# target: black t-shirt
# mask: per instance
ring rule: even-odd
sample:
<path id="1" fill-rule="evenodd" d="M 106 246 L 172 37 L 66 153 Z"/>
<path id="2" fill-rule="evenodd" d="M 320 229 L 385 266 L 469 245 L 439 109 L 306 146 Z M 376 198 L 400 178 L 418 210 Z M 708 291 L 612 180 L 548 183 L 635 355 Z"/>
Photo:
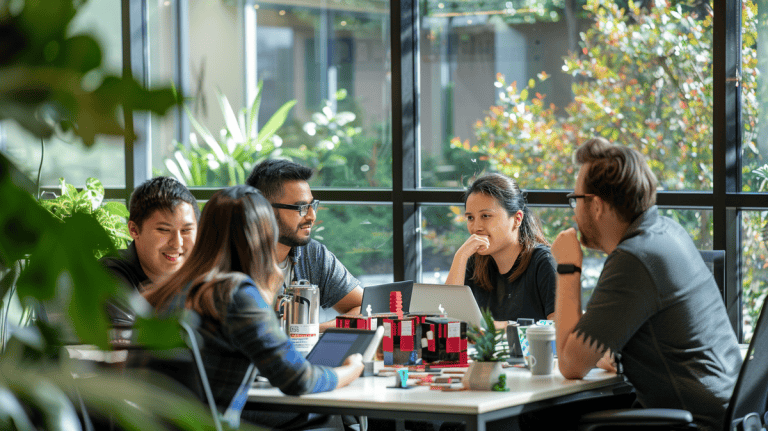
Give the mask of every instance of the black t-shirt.
<path id="1" fill-rule="evenodd" d="M 118 250 L 118 255 L 103 257 L 100 261 L 108 270 L 112 274 L 125 286 L 140 292 L 142 285 L 150 280 L 141 267 L 134 242 L 131 242 L 127 249 L 122 250 Z M 126 305 L 117 304 L 113 301 L 107 304 L 107 312 L 111 320 L 114 325 L 131 325 L 135 319 L 134 313 L 130 312 Z"/>
<path id="2" fill-rule="evenodd" d="M 495 321 L 514 320 L 520 318 L 532 318 L 538 320 L 546 319 L 549 314 L 554 313 L 556 281 L 555 261 L 550 252 L 549 247 L 542 245 L 537 245 L 534 250 L 528 267 L 517 279 L 510 283 L 507 278 L 518 268 L 520 262 L 519 258 L 507 274 L 500 274 L 495 261 L 491 258 L 489 267 L 491 283 L 494 287 L 492 291 L 488 292 L 471 279 L 474 273 L 474 256 L 468 259 L 464 283 L 471 288 L 478 304 L 481 309 L 489 308 Z"/>

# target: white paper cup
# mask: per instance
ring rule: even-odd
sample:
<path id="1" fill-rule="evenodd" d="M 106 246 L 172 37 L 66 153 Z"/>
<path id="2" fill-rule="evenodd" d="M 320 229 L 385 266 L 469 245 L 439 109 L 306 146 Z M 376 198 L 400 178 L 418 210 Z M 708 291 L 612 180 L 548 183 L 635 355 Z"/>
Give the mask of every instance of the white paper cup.
<path id="1" fill-rule="evenodd" d="M 554 362 L 554 348 L 556 337 L 554 326 L 550 325 L 544 326 L 532 326 L 527 328 L 526 334 L 530 356 L 526 359 L 533 375 L 548 375 L 552 373 Z"/>

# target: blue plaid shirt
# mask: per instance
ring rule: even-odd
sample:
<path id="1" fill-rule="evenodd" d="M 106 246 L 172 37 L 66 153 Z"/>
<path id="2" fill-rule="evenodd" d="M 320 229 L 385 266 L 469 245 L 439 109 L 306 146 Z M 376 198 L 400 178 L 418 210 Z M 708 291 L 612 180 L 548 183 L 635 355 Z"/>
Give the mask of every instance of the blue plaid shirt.
<path id="1" fill-rule="evenodd" d="M 244 281 L 232 292 L 231 301 L 221 306 L 221 320 L 217 321 L 209 316 L 202 316 L 199 331 L 203 339 L 201 354 L 216 404 L 223 410 L 229 406 L 243 381 L 249 365 L 253 363 L 261 375 L 267 378 L 272 385 L 279 388 L 284 394 L 295 395 L 334 390 L 338 383 L 338 377 L 332 368 L 310 364 L 295 348 L 280 326 L 274 311 L 261 295 L 251 278 L 244 276 Z"/>

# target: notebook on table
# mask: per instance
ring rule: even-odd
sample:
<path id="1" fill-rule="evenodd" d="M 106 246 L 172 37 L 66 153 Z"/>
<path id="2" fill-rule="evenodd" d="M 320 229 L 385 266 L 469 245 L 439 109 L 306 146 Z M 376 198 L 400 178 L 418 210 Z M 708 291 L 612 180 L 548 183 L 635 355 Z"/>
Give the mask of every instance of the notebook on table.
<path id="1" fill-rule="evenodd" d="M 390 292 L 400 291 L 402 299 L 402 311 L 408 312 L 412 294 L 413 281 L 403 281 L 401 282 L 396 282 L 370 286 L 364 288 L 361 309 L 361 314 L 367 317 L 367 308 L 370 304 L 372 314 L 390 312 Z"/>
<path id="2" fill-rule="evenodd" d="M 471 289 L 467 286 L 434 284 L 426 284 L 414 283 L 412 289 L 409 312 L 426 312 L 443 313 L 450 317 L 464 321 L 473 326 L 482 327 L 482 315 Z"/>

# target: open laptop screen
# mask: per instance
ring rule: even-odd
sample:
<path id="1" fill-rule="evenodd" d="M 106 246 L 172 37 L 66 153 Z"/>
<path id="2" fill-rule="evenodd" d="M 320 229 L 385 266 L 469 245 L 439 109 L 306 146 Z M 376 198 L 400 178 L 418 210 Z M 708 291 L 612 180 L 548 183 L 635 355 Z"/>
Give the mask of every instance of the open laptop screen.
<path id="1" fill-rule="evenodd" d="M 370 286 L 364 288 L 361 309 L 361 314 L 366 315 L 368 305 L 371 305 L 371 313 L 383 313 L 390 312 L 390 292 L 400 291 L 402 299 L 402 311 L 407 312 L 409 311 L 413 281 L 403 281 L 401 282 L 396 282 Z"/>
<path id="2" fill-rule="evenodd" d="M 413 286 L 410 304 L 410 312 L 444 312 L 447 316 L 464 321 L 471 325 L 480 327 L 482 324 L 482 315 L 472 292 L 468 286 L 454 285 L 428 284 L 423 284 L 415 283 Z"/>

